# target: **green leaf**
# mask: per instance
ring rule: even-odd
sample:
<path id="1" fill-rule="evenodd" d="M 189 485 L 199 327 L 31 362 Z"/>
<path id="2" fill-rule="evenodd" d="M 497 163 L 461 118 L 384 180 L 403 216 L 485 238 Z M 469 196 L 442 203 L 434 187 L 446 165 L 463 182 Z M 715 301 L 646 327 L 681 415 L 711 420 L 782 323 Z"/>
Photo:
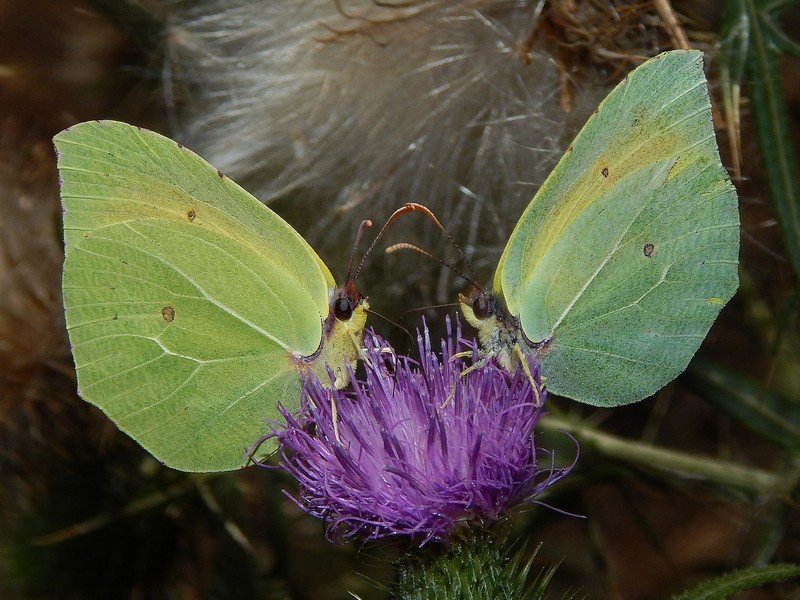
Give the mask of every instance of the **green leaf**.
<path id="1" fill-rule="evenodd" d="M 767 584 L 800 577 L 800 565 L 790 564 L 777 564 L 764 566 L 753 567 L 727 574 L 711 580 L 706 581 L 686 592 L 673 596 L 671 600 L 724 600 L 737 593 Z"/>
<path id="2" fill-rule="evenodd" d="M 785 2 L 756 2 L 752 0 L 729 0 L 727 6 L 726 27 L 723 33 L 723 39 L 743 40 L 747 53 L 745 77 L 748 83 L 749 97 L 758 140 L 759 150 L 770 196 L 784 237 L 789 260 L 798 278 L 800 278 L 800 183 L 797 176 L 796 159 L 790 136 L 789 120 L 780 82 L 779 51 L 795 53 L 797 48 L 796 44 L 790 43 L 775 25 L 775 13 L 789 4 Z M 740 74 L 740 52 L 726 52 L 725 56 L 728 70 Z"/>
<path id="3" fill-rule="evenodd" d="M 750 379 L 705 359 L 696 358 L 687 372 L 687 381 L 708 400 L 752 431 L 786 448 L 800 448 L 800 404 L 777 393 L 769 391 Z"/>

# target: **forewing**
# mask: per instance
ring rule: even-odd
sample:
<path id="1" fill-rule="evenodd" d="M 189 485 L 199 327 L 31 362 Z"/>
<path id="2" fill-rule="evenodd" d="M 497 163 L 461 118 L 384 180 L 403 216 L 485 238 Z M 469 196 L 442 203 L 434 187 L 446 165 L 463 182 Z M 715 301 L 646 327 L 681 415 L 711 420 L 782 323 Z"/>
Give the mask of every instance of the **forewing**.
<path id="1" fill-rule="evenodd" d="M 116 424 L 167 465 L 187 471 L 218 471 L 242 466 L 246 449 L 264 433 L 263 418 L 277 418 L 276 402 L 297 406 L 300 382 L 290 355 L 311 355 L 319 346 L 332 276 L 311 248 L 287 223 L 196 155 L 167 138 L 122 123 L 93 121 L 70 128 L 55 137 L 64 211 L 65 260 L 62 292 L 81 396 L 100 407 Z"/>
<path id="2" fill-rule="evenodd" d="M 594 405 L 617 405 L 636 401 L 654 392 L 684 370 L 717 315 L 736 290 L 739 225 L 736 194 L 719 160 L 700 52 L 678 51 L 660 55 L 635 70 L 605 99 L 526 210 L 505 249 L 495 283 L 497 293 L 504 297 L 511 313 L 519 316 L 523 332 L 534 342 L 545 341 L 542 368 L 552 391 Z"/>

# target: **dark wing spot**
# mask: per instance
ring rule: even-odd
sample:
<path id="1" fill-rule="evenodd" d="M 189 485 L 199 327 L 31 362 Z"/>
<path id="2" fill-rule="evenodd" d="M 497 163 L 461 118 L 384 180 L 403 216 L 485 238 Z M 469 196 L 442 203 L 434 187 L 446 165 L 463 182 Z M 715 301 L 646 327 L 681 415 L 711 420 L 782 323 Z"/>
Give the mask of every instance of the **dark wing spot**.
<path id="1" fill-rule="evenodd" d="M 194 209 L 190 209 L 187 213 L 187 218 L 189 222 L 193 222 L 196 216 L 196 212 Z"/>
<path id="2" fill-rule="evenodd" d="M 171 306 L 165 306 L 161 311 L 162 317 L 167 323 L 171 323 L 175 317 L 175 309 Z"/>
<path id="3" fill-rule="evenodd" d="M 218 169 L 217 168 L 217 173 L 220 178 L 224 178 L 225 177 L 223 173 Z"/>
<path id="4" fill-rule="evenodd" d="M 176 142 L 176 143 L 178 147 L 178 148 L 183 149 L 185 148 L 184 145 L 179 142 Z"/>
<path id="5" fill-rule="evenodd" d="M 651 257 L 654 250 L 654 245 L 651 243 L 647 243 L 644 245 L 643 252 L 645 257 Z"/>
<path id="6" fill-rule="evenodd" d="M 609 175 L 609 171 L 608 167 L 604 167 L 601 172 L 603 177 L 607 179 Z"/>

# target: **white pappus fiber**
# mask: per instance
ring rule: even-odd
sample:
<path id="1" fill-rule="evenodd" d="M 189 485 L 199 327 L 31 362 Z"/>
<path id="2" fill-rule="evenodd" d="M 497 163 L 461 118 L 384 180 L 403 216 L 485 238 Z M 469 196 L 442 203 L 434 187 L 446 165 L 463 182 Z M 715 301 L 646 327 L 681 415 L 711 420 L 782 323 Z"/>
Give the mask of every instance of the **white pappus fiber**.
<path id="1" fill-rule="evenodd" d="M 535 24 L 537 2 L 503 1 L 444 1 L 380 3 L 371 1 L 297 0 L 244 1 L 204 0 L 184 9 L 175 4 L 169 18 L 168 52 L 173 88 L 184 93 L 176 104 L 177 137 L 267 203 L 283 197 L 277 209 L 302 233 L 330 265 L 337 278 L 342 279 L 356 223 L 368 217 L 378 224 L 405 201 L 416 201 L 430 206 L 472 257 L 479 275 L 486 281 L 516 220 L 575 132 L 565 130 L 566 116 L 559 103 L 560 86 L 557 65 L 547 54 L 533 51 L 525 61 L 519 48 Z M 426 291 L 415 303 L 454 300 L 452 288 L 422 280 L 438 267 L 423 257 L 405 254 L 373 258 L 367 272 L 386 267 L 390 281 L 401 282 L 390 292 L 382 285 L 381 295 L 397 293 L 411 285 Z M 400 229 L 400 239 L 421 244 L 446 257 L 453 255 L 444 237 L 413 214 Z"/>

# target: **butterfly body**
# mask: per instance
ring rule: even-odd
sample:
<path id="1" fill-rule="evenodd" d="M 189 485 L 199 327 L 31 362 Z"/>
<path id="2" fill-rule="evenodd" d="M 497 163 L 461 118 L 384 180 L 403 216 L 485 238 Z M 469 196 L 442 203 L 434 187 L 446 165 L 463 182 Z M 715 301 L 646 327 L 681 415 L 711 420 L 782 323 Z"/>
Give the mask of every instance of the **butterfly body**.
<path id="1" fill-rule="evenodd" d="M 335 377 L 334 387 L 342 388 L 350 383 L 349 373 L 345 366 L 347 362 L 353 371 L 360 356 L 361 346 L 360 339 L 366 323 L 368 304 L 367 299 L 360 294 L 352 280 L 329 292 L 329 313 L 322 325 L 322 337 L 317 351 L 308 356 L 292 355 L 293 365 L 302 372 L 309 369 L 320 381 L 328 381 L 327 369 L 331 368 Z"/>
<path id="2" fill-rule="evenodd" d="M 492 293 L 481 290 L 476 290 L 468 297 L 460 295 L 460 301 L 462 313 L 468 322 L 477 329 L 483 353 L 496 359 L 504 369 L 514 373 L 520 360 L 520 354 L 544 354 L 547 350 L 548 339 L 535 343 L 526 336 L 517 317 L 509 314 L 502 301 Z"/>

